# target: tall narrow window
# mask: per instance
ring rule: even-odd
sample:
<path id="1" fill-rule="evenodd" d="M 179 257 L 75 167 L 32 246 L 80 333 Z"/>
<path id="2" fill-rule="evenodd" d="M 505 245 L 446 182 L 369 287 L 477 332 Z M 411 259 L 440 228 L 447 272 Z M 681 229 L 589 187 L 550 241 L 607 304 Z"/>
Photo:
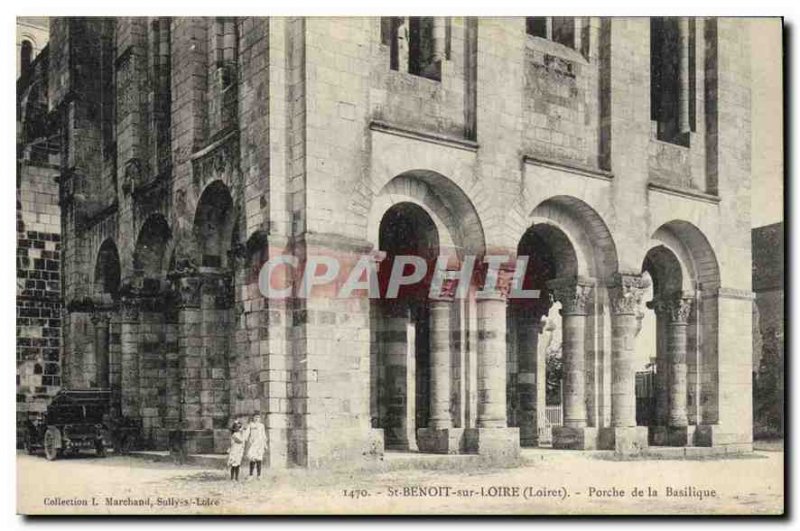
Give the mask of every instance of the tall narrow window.
<path id="1" fill-rule="evenodd" d="M 222 88 L 226 88 L 234 82 L 236 73 L 236 33 L 234 20 L 230 18 L 217 18 L 215 25 L 215 51 L 217 67 L 220 75 L 219 81 Z"/>
<path id="2" fill-rule="evenodd" d="M 572 17 L 552 17 L 551 21 L 552 25 L 552 40 L 563 45 L 571 48 L 575 48 L 575 19 Z"/>
<path id="3" fill-rule="evenodd" d="M 688 134 L 695 129 L 691 113 L 694 108 L 691 101 L 694 84 L 691 79 L 693 75 L 692 54 L 690 48 L 690 25 L 688 19 L 655 17 L 651 21 L 650 61 L 651 67 L 651 119 L 657 124 L 657 138 L 664 141 L 688 146 Z"/>
<path id="4" fill-rule="evenodd" d="M 389 62 L 390 69 L 408 73 L 433 80 L 440 81 L 442 77 L 442 64 L 450 58 L 452 33 L 450 17 L 381 17 L 381 43 L 389 48 Z"/>
<path id="5" fill-rule="evenodd" d="M 152 23 L 152 33 L 153 37 L 152 56 L 154 86 L 153 101 L 153 110 L 155 130 L 155 146 L 156 166 L 159 173 L 165 170 L 170 164 L 171 152 L 171 137 L 170 133 L 171 119 L 171 24 L 170 18 L 157 18 Z"/>
<path id="6" fill-rule="evenodd" d="M 435 24 L 433 17 L 409 17 L 409 73 L 435 80 L 441 80 L 441 63 L 435 56 L 434 28 Z"/>
<path id="7" fill-rule="evenodd" d="M 403 25 L 403 17 L 381 17 L 381 43 L 389 47 L 390 67 L 393 70 L 399 70 L 400 66 L 400 47 L 398 41 L 400 33 L 400 29 Z"/>
<path id="8" fill-rule="evenodd" d="M 99 111 L 102 142 L 101 146 L 105 163 L 110 166 L 109 173 L 116 175 L 117 148 L 116 143 L 116 102 L 117 96 L 115 82 L 115 70 L 114 66 L 116 58 L 115 47 L 115 20 L 110 18 L 104 18 L 102 22 L 102 30 L 100 38 L 98 65 L 96 75 L 100 85 L 99 98 Z M 108 193 L 115 194 L 117 189 L 115 185 Z"/>
<path id="9" fill-rule="evenodd" d="M 20 71 L 23 76 L 27 74 L 30 67 L 32 61 L 33 49 L 31 42 L 28 40 L 23 40 L 21 44 L 20 59 Z"/>
<path id="10" fill-rule="evenodd" d="M 235 125 L 236 121 L 238 78 L 238 43 L 236 27 L 236 22 L 234 18 L 216 18 L 214 25 L 214 55 L 216 70 L 216 93 L 213 97 L 217 100 L 215 106 L 218 110 L 219 121 L 215 123 L 218 130 L 225 130 Z"/>
<path id="11" fill-rule="evenodd" d="M 527 34 L 537 37 L 544 38 L 548 38 L 548 30 L 547 32 L 548 22 L 547 17 L 526 17 L 526 28 Z"/>
<path id="12" fill-rule="evenodd" d="M 573 49 L 578 49 L 577 38 L 576 19 L 573 17 L 526 17 L 526 31 L 528 35 L 541 38 L 548 39 Z"/>

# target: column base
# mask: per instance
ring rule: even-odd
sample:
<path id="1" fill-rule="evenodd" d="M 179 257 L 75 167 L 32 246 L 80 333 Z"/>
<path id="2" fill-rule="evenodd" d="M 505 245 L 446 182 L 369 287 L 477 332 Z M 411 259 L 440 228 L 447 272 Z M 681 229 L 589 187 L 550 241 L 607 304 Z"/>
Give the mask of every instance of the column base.
<path id="1" fill-rule="evenodd" d="M 648 428 L 645 426 L 637 426 L 633 427 L 611 427 L 599 429 L 598 448 L 606 450 L 613 450 L 617 453 L 627 455 L 640 453 L 648 448 Z"/>
<path id="2" fill-rule="evenodd" d="M 530 412 L 525 411 L 517 417 L 520 435 L 520 445 L 523 447 L 536 447 L 539 445 L 538 420 L 536 416 L 536 411 Z"/>
<path id="3" fill-rule="evenodd" d="M 594 427 L 576 427 L 556 426 L 552 428 L 552 435 L 553 439 L 552 446 L 555 449 L 563 449 L 592 450 L 597 449 L 598 439 L 598 429 Z"/>
<path id="4" fill-rule="evenodd" d="M 651 446 L 668 446 L 668 430 L 666 426 L 648 426 L 648 441 Z"/>
<path id="5" fill-rule="evenodd" d="M 744 449 L 748 447 L 752 448 L 752 434 L 747 428 L 743 431 L 736 431 L 719 424 L 700 424 L 695 427 L 694 440 L 695 446 L 721 447 L 722 446 Z"/>
<path id="6" fill-rule="evenodd" d="M 695 442 L 695 436 L 696 426 L 692 425 L 679 427 L 669 426 L 653 426 L 649 428 L 649 443 L 653 446 L 675 446 L 679 447 L 690 446 L 694 446 Z"/>
<path id="7" fill-rule="evenodd" d="M 535 435 L 520 433 L 520 446 L 527 448 L 534 448 L 539 447 L 539 437 L 537 432 Z"/>
<path id="8" fill-rule="evenodd" d="M 419 451 L 426 453 L 449 454 L 456 454 L 464 452 L 464 428 L 421 428 L 417 430 L 417 438 Z"/>
<path id="9" fill-rule="evenodd" d="M 468 428 L 464 429 L 464 445 L 466 452 L 501 460 L 518 460 L 520 453 L 520 447 L 519 428 Z"/>
<path id="10" fill-rule="evenodd" d="M 417 451 L 418 447 L 416 437 L 413 433 L 409 433 L 410 430 L 403 427 L 388 427 L 383 429 L 384 438 L 387 450 L 388 449 L 403 451 Z"/>

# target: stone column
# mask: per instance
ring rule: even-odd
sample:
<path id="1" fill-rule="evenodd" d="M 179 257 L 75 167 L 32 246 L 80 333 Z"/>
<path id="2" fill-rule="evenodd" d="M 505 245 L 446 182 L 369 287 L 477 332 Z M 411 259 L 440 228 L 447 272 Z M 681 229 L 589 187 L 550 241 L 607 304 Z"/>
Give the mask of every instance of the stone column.
<path id="1" fill-rule="evenodd" d="M 431 379 L 430 396 L 430 427 L 436 429 L 446 429 L 452 427 L 452 423 L 450 407 L 451 377 L 451 364 L 450 335 L 452 300 L 439 300 L 430 302 L 430 375 Z"/>
<path id="2" fill-rule="evenodd" d="M 659 361 L 658 369 L 660 374 L 657 390 L 658 426 L 652 428 L 654 445 L 687 446 L 693 437 L 693 427 L 689 426 L 687 404 L 688 391 L 686 358 L 687 354 L 687 330 L 692 308 L 693 298 L 680 293 L 664 296 L 654 301 L 652 305 L 659 320 L 659 328 L 665 336 L 666 346 L 664 354 Z"/>
<path id="3" fill-rule="evenodd" d="M 669 380 L 669 365 L 667 357 L 665 336 L 667 327 L 666 323 L 665 306 L 660 299 L 656 298 L 652 301 L 648 302 L 647 306 L 653 310 L 656 316 L 656 372 L 654 380 L 654 387 L 655 401 L 654 416 L 649 427 L 650 435 L 650 444 L 660 446 L 667 445 L 667 434 L 666 430 L 669 404 L 669 394 L 668 390 Z"/>
<path id="4" fill-rule="evenodd" d="M 506 347 L 506 301 L 502 296 L 481 298 L 477 302 L 478 340 L 477 348 L 478 364 L 478 398 L 477 427 L 482 428 L 501 428 L 506 427 L 506 371 L 505 367 Z"/>
<path id="5" fill-rule="evenodd" d="M 377 339 L 381 350 L 379 359 L 383 367 L 383 376 L 380 386 L 386 392 L 380 397 L 386 412 L 382 425 L 387 448 L 417 451 L 416 430 L 416 373 L 415 328 L 410 319 L 408 306 L 395 300 L 395 304 L 385 304 L 381 309 L 379 334 Z"/>
<path id="6" fill-rule="evenodd" d="M 688 17 L 680 17 L 679 22 L 679 94 L 678 98 L 679 110 L 679 131 L 683 134 L 687 134 L 691 131 L 690 112 L 690 76 L 694 74 L 690 70 L 689 52 L 690 44 L 690 26 Z"/>
<path id="7" fill-rule="evenodd" d="M 463 429 L 453 429 L 451 409 L 451 356 L 454 296 L 457 280 L 449 279 L 444 282 L 442 293 L 435 299 L 430 302 L 430 419 L 429 427 L 417 430 L 419 451 L 438 453 L 458 453 L 463 450 Z"/>
<path id="8" fill-rule="evenodd" d="M 170 433 L 170 449 L 181 457 L 193 453 L 210 453 L 213 449 L 213 431 L 203 430 L 200 404 L 202 339 L 201 332 L 201 279 L 193 270 L 186 270 L 171 275 L 178 320 L 178 333 L 179 374 L 181 405 L 180 429 Z"/>
<path id="9" fill-rule="evenodd" d="M 585 337 L 586 319 L 593 289 L 591 281 L 580 279 L 557 279 L 550 282 L 549 286 L 554 299 L 562 304 L 561 314 L 562 318 L 562 358 L 564 365 L 564 422 L 562 427 L 553 428 L 553 446 L 559 448 L 596 449 L 597 430 L 587 427 L 585 356 Z"/>
<path id="10" fill-rule="evenodd" d="M 121 321 L 120 325 L 121 373 L 121 405 L 122 415 L 137 420 L 140 416 L 139 391 L 139 298 L 131 293 L 123 296 L 120 303 L 120 311 Z"/>
<path id="11" fill-rule="evenodd" d="M 538 445 L 538 418 L 540 411 L 537 386 L 539 358 L 539 336 L 544 325 L 542 321 L 542 313 L 533 309 L 526 309 L 520 311 L 517 315 L 517 340 L 518 384 L 517 394 L 518 404 L 518 422 L 520 433 L 520 444 L 524 447 L 534 447 Z"/>
<path id="12" fill-rule="evenodd" d="M 600 447 L 607 449 L 613 449 L 619 453 L 636 453 L 647 447 L 647 428 L 636 426 L 635 371 L 633 363 L 634 353 L 633 349 L 637 323 L 636 315 L 646 286 L 640 274 L 621 274 L 617 273 L 608 289 L 609 300 L 611 309 L 612 338 L 611 351 L 612 358 L 611 407 L 611 427 L 600 431 Z"/>
<path id="13" fill-rule="evenodd" d="M 665 305 L 658 303 L 661 301 L 655 300 L 650 304 L 656 315 L 656 342 L 657 346 L 656 365 L 655 392 L 655 420 L 657 425 L 662 426 L 666 426 L 668 417 L 669 397 L 668 391 L 669 373 L 669 367 L 665 345 L 666 329 L 666 316 L 663 310 Z"/>
<path id="14" fill-rule="evenodd" d="M 689 318 L 691 314 L 693 298 L 678 294 L 670 297 L 664 301 L 667 319 L 667 350 L 670 376 L 668 389 L 669 397 L 668 420 L 668 444 L 674 446 L 685 446 L 690 444 L 691 434 L 688 424 L 687 401 L 687 366 L 686 362 L 687 350 L 687 330 Z"/>
<path id="15" fill-rule="evenodd" d="M 465 431 L 465 442 L 467 450 L 483 455 L 490 455 L 497 458 L 508 458 L 515 459 L 519 454 L 519 429 L 507 427 L 507 367 L 506 320 L 507 296 L 509 292 L 513 269 L 508 268 L 500 271 L 498 277 L 498 288 L 495 294 L 479 294 L 477 300 L 477 324 L 478 328 L 477 353 L 477 376 L 478 396 L 476 428 Z"/>
<path id="16" fill-rule="evenodd" d="M 94 339 L 95 362 L 96 373 L 95 378 L 95 386 L 104 389 L 110 389 L 109 366 L 109 330 L 110 314 L 98 311 L 93 314 L 91 319 L 94 326 L 95 340 Z"/>

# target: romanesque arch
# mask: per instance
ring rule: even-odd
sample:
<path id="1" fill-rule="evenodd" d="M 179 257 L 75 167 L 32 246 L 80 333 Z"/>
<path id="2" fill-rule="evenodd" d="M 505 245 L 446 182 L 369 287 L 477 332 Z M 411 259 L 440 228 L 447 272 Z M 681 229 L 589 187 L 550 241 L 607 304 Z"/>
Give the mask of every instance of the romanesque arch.
<path id="1" fill-rule="evenodd" d="M 574 266 L 578 275 L 587 275 L 605 281 L 618 270 L 618 260 L 616 247 L 609 229 L 602 217 L 589 205 L 580 199 L 569 196 L 554 196 L 538 204 L 530 214 L 528 230 L 542 224 L 552 226 L 564 234 L 569 241 L 574 251 L 577 262 Z"/>
<path id="2" fill-rule="evenodd" d="M 210 183 L 203 191 L 198 201 L 194 216 L 193 235 L 196 250 L 195 259 L 197 264 L 202 267 L 217 268 L 224 268 L 229 266 L 229 254 L 235 218 L 233 200 L 228 188 L 220 179 Z"/>
<path id="3" fill-rule="evenodd" d="M 451 349 L 453 333 L 465 339 L 467 331 L 457 323 L 472 311 L 468 300 L 430 300 L 427 285 L 438 257 L 447 257 L 450 266 L 456 267 L 467 257 L 482 257 L 486 250 L 483 229 L 477 212 L 466 194 L 451 180 L 433 171 L 419 170 L 404 173 L 393 178 L 376 195 L 369 210 L 367 231 L 369 241 L 387 255 L 379 267 L 379 275 L 384 288 L 397 255 L 416 255 L 428 263 L 428 277 L 414 287 L 400 292 L 397 299 L 373 301 L 371 308 L 371 326 L 376 338 L 371 347 L 371 415 L 373 428 L 382 428 L 386 447 L 440 452 L 438 435 L 454 426 L 464 426 L 463 407 L 468 398 L 459 392 L 459 380 L 453 380 L 451 366 L 461 367 L 462 361 Z M 449 441 L 457 450 L 464 442 Z"/>
<path id="4" fill-rule="evenodd" d="M 100 246 L 95 262 L 93 287 L 94 287 L 95 296 L 105 302 L 118 299 L 120 290 L 121 274 L 120 258 L 116 244 L 111 238 L 107 238 Z"/>
<path id="5" fill-rule="evenodd" d="M 119 303 L 121 288 L 121 272 L 120 259 L 116 244 L 111 238 L 107 238 L 100 245 L 95 263 L 93 284 L 95 311 L 92 317 L 93 337 L 90 343 L 93 355 L 84 359 L 84 364 L 82 368 L 85 380 L 90 386 L 105 388 L 110 388 L 109 324 L 112 308 Z"/>
<path id="6" fill-rule="evenodd" d="M 651 244 L 643 261 L 643 270 L 649 273 L 653 280 L 653 300 L 647 303 L 656 316 L 656 367 L 653 390 L 653 418 L 650 424 L 650 443 L 658 445 L 683 446 L 703 443 L 701 433 L 703 424 L 714 424 L 717 419 L 718 397 L 718 360 L 717 345 L 718 315 L 716 292 L 720 285 L 719 266 L 714 252 L 706 237 L 695 225 L 683 220 L 673 220 L 656 229 L 651 238 Z"/>
<path id="7" fill-rule="evenodd" d="M 399 175 L 389 181 L 374 198 L 369 212 L 367 232 L 368 240 L 377 248 L 380 224 L 385 213 L 395 204 L 402 202 L 414 203 L 428 214 L 436 227 L 442 250 L 452 249 L 460 256 L 467 254 L 482 256 L 486 248 L 483 227 L 477 211 L 468 197 L 459 186 L 445 176 L 429 170 L 414 170 Z"/>
<path id="8" fill-rule="evenodd" d="M 543 201 L 532 210 L 523 233 L 518 235 L 516 255 L 528 259 L 522 282 L 525 289 L 539 290 L 540 296 L 535 300 L 511 300 L 508 307 L 510 327 L 508 393 L 511 399 L 508 405 L 508 421 L 520 429 L 520 441 L 523 446 L 537 446 L 541 435 L 550 437 L 540 429 L 544 416 L 545 353 L 539 339 L 552 303 L 560 303 L 561 335 L 563 374 L 563 426 L 553 430 L 553 446 L 565 448 L 582 448 L 592 444 L 585 430 L 599 426 L 598 405 L 603 399 L 599 375 L 586 369 L 595 365 L 596 345 L 604 333 L 602 301 L 606 284 L 619 269 L 616 248 L 608 227 L 597 212 L 585 202 L 571 196 L 555 196 Z"/>
<path id="9" fill-rule="evenodd" d="M 698 227 L 688 221 L 680 220 L 672 220 L 662 225 L 653 233 L 651 246 L 660 244 L 672 250 L 680 260 L 686 277 L 683 289 L 699 288 L 705 290 L 713 290 L 720 287 L 720 271 L 716 255 L 708 239 Z"/>
<path id="10" fill-rule="evenodd" d="M 157 290 L 160 286 L 160 281 L 166 277 L 169 265 L 168 260 L 172 237 L 171 231 L 165 218 L 159 214 L 154 214 L 147 218 L 139 232 L 134 250 L 133 261 L 134 276 L 141 282 L 141 287 L 145 289 L 152 289 Z"/>
<path id="11" fill-rule="evenodd" d="M 234 342 L 236 323 L 233 309 L 235 288 L 233 237 L 236 216 L 233 199 L 227 186 L 220 180 L 215 180 L 204 189 L 198 201 L 193 222 L 194 255 L 192 260 L 198 267 L 192 282 L 191 301 L 182 302 L 186 312 L 196 312 L 198 326 L 194 336 L 200 345 L 199 352 L 200 374 L 190 382 L 197 389 L 213 389 L 213 392 L 202 392 L 191 398 L 193 408 L 185 408 L 183 413 L 184 421 L 189 417 L 192 426 L 208 430 L 200 438 L 211 436 L 211 440 L 203 443 L 217 451 L 225 447 L 226 442 L 221 435 L 230 425 L 231 403 L 231 369 L 232 359 L 235 355 Z M 190 329 L 180 333 L 193 333 Z"/>

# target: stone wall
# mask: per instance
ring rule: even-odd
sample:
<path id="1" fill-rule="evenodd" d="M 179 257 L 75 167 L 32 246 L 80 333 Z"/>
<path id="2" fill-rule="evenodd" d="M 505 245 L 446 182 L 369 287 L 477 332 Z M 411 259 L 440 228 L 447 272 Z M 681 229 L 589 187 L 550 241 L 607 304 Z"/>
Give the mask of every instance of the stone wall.
<path id="1" fill-rule="evenodd" d="M 154 114 L 153 30 L 164 22 L 152 19 L 58 20 L 53 23 L 50 108 L 59 112 L 66 142 L 62 164 L 66 320 L 65 351 L 73 382 L 87 385 L 82 375 L 100 356 L 91 314 L 108 313 L 111 384 L 124 412 L 144 422 L 147 446 L 160 447 L 183 438 L 187 451 L 225 451 L 228 425 L 234 416 L 262 413 L 270 439 L 267 460 L 271 466 L 316 466 L 371 457 L 381 452 L 386 438 L 375 418 L 402 405 L 404 422 L 426 423 L 426 394 L 411 395 L 378 393 L 383 377 L 424 388 L 428 379 L 443 378 L 432 368 L 411 371 L 400 362 L 380 366 L 376 356 L 401 350 L 396 328 L 379 320 L 368 298 L 338 300 L 326 293 L 306 299 L 265 300 L 257 290 L 257 271 L 267 258 L 291 252 L 303 266 L 307 257 L 320 253 L 352 262 L 379 245 L 380 222 L 388 209 L 402 201 L 417 205 L 433 219 L 442 248 L 458 256 L 499 251 L 513 255 L 527 229 L 538 226 L 562 276 L 588 278 L 595 284 L 582 326 L 584 359 L 588 438 L 615 422 L 613 396 L 622 394 L 612 361 L 632 320 L 616 314 L 609 286 L 621 275 L 639 276 L 649 249 L 666 245 L 684 266 L 683 288 L 697 297 L 695 328 L 688 338 L 690 364 L 694 421 L 708 444 L 748 445 L 751 427 L 740 412 L 749 401 L 750 336 L 742 316 L 750 320 L 749 155 L 749 74 L 738 20 L 697 19 L 692 27 L 703 61 L 695 61 L 695 129 L 687 147 L 657 144 L 650 113 L 649 20 L 581 18 L 578 50 L 526 34 L 524 18 L 448 18 L 441 81 L 392 68 L 380 18 L 175 18 L 170 20 L 170 135 L 152 133 L 166 122 Z M 452 428 L 472 430 L 469 441 L 490 446 L 499 441 L 483 432 L 503 406 L 513 425 L 520 422 L 519 374 L 538 395 L 537 372 L 517 348 L 506 367 L 496 366 L 506 319 L 500 303 L 478 304 L 473 294 L 449 319 L 454 325 L 448 377 Z M 101 85 L 84 79 L 91 68 L 103 68 L 112 27 L 117 85 L 110 100 Z M 156 217 L 168 231 L 147 276 L 135 267 Z M 171 158 L 167 166 L 159 165 L 156 144 L 169 137 Z M 102 282 L 117 254 L 119 286 Z M 102 102 L 117 106 L 110 138 Z M 143 303 L 144 292 L 161 302 L 156 309 Z M 409 426 L 391 422 L 388 429 L 408 433 Z M 521 335 L 510 326 L 510 341 Z"/>
<path id="2" fill-rule="evenodd" d="M 18 418 L 25 418 L 28 413 L 42 413 L 46 407 L 47 401 L 62 385 L 61 366 L 61 229 L 58 199 L 57 170 L 50 166 L 21 161 L 18 166 L 17 227 L 17 405 Z"/>

